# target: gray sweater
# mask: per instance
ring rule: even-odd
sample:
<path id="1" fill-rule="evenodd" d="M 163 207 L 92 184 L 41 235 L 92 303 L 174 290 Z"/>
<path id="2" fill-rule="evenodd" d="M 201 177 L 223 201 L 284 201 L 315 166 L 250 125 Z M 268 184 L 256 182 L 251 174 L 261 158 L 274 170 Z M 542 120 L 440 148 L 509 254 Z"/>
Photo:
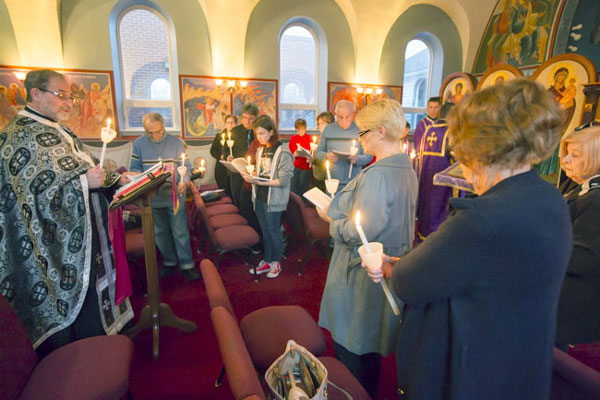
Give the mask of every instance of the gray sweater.
<path id="1" fill-rule="evenodd" d="M 269 212 L 276 212 L 286 210 L 289 198 L 290 184 L 293 175 L 294 167 L 294 157 L 289 149 L 288 144 L 282 143 L 277 149 L 273 157 L 271 165 L 270 180 L 280 179 L 280 186 L 268 186 L 268 195 L 267 208 Z M 257 165 L 261 165 L 261 158 L 264 147 L 260 147 L 257 151 Z M 256 185 L 253 183 L 253 201 L 256 201 Z"/>

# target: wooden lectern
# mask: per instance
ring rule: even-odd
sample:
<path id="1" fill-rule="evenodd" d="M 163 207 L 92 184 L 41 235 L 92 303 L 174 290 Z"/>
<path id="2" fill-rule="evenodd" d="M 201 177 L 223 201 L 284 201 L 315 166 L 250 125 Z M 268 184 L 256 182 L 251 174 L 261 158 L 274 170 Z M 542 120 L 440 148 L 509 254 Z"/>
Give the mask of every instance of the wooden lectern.
<path id="1" fill-rule="evenodd" d="M 167 179 L 172 174 L 165 172 L 155 177 L 149 176 L 150 180 L 134 193 L 112 202 L 111 209 L 132 202 L 140 206 L 142 213 L 142 227 L 144 238 L 144 249 L 147 279 L 148 299 L 148 304 L 142 308 L 137 324 L 125 333 L 132 338 L 143 330 L 151 327 L 153 332 L 153 345 L 152 350 L 153 358 L 156 362 L 159 357 L 159 334 L 160 326 L 169 326 L 184 332 L 191 332 L 196 330 L 197 326 L 194 322 L 178 318 L 168 304 L 160 302 L 155 241 L 151 199 L 156 195 L 158 189 Z"/>

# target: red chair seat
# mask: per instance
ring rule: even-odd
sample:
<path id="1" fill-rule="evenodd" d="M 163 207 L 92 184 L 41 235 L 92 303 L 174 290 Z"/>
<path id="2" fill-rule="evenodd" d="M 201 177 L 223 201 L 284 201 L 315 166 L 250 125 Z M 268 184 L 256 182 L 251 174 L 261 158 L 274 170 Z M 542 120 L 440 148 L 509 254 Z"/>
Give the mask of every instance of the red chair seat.
<path id="1" fill-rule="evenodd" d="M 232 201 L 230 197 L 226 196 L 224 196 L 215 201 L 205 202 L 205 206 L 207 207 L 211 207 L 216 205 L 225 204 L 232 204 Z"/>
<path id="2" fill-rule="evenodd" d="M 325 239 L 329 238 L 329 223 L 325 222 L 321 218 L 317 216 L 318 217 L 311 217 L 306 220 L 306 232 L 308 237 L 319 240 Z"/>
<path id="3" fill-rule="evenodd" d="M 257 244 L 260 240 L 258 235 L 254 229 L 248 226 L 232 226 L 224 227 L 215 231 L 214 236 L 218 248 L 225 251 L 245 248 Z"/>
<path id="4" fill-rule="evenodd" d="M 239 214 L 219 214 L 221 215 L 216 215 L 210 218 L 210 223 L 216 231 L 225 227 L 231 226 L 242 225 L 248 225 L 247 221 L 244 217 Z"/>
<path id="5" fill-rule="evenodd" d="M 117 399 L 127 392 L 129 385 L 129 368 L 134 346 L 130 339 L 122 335 L 114 336 L 96 336 L 74 342 L 55 350 L 40 362 L 34 370 L 21 396 L 21 400 L 36 399 L 68 399 L 72 400 L 85 399 Z"/>
<path id="6" fill-rule="evenodd" d="M 232 204 L 220 204 L 210 207 L 206 207 L 206 214 L 207 214 L 209 218 L 215 216 L 215 215 L 226 214 L 235 214 L 239 213 L 239 208 Z"/>
<path id="7" fill-rule="evenodd" d="M 285 350 L 288 339 L 292 339 L 307 349 L 315 356 L 321 355 L 326 349 L 326 343 L 322 331 L 306 310 L 298 306 L 272 306 L 257 310 L 245 316 L 240 323 L 240 327 L 252 359 L 259 370 L 266 370 Z"/>
<path id="8" fill-rule="evenodd" d="M 143 233 L 139 232 L 131 231 L 127 231 L 125 235 L 126 247 L 126 252 L 127 256 L 136 259 L 140 257 L 144 256 L 144 237 Z"/>

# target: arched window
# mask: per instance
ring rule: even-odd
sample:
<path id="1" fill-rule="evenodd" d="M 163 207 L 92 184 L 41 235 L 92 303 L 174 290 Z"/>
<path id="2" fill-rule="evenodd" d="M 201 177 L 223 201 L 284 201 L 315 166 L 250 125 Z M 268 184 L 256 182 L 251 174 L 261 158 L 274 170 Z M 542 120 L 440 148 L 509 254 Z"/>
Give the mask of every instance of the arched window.
<path id="1" fill-rule="evenodd" d="M 118 65 L 115 65 L 115 72 L 120 75 L 120 90 L 117 95 L 121 95 L 119 103 L 122 107 L 122 122 L 125 129 L 134 132 L 143 130 L 142 117 L 149 112 L 157 112 L 163 115 L 165 119 L 165 126 L 169 131 L 177 130 L 179 125 L 177 84 L 177 72 L 173 66 L 174 40 L 166 20 L 157 10 L 147 5 L 147 1 L 139 1 L 145 5 L 134 5 L 125 9 L 120 13 L 116 22 L 116 39 L 118 51 Z M 125 1 L 126 5 L 132 1 Z"/>
<path id="2" fill-rule="evenodd" d="M 295 120 L 301 118 L 306 120 L 308 129 L 315 128 L 318 105 L 318 45 L 315 33 L 309 26 L 302 24 L 289 24 L 285 28 L 280 36 L 279 48 L 280 52 L 280 116 L 279 123 L 280 129 L 294 129 Z"/>
<path id="3" fill-rule="evenodd" d="M 419 38 L 415 38 L 408 42 L 405 53 L 405 59 L 403 89 L 402 102 L 407 119 L 413 129 L 415 128 L 418 121 L 425 116 L 427 100 L 430 96 L 432 65 L 432 53 L 430 45 L 425 41 Z"/>

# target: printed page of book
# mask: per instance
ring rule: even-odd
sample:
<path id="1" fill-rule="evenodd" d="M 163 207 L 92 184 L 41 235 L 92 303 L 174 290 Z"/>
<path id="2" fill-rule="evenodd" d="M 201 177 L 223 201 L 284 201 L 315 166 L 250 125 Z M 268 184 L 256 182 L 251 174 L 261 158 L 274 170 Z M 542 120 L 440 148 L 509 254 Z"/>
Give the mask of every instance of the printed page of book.
<path id="1" fill-rule="evenodd" d="M 303 198 L 304 197 L 317 207 L 322 209 L 326 209 L 328 207 L 332 200 L 329 196 L 316 187 L 314 187 L 309 190 L 303 194 Z"/>

